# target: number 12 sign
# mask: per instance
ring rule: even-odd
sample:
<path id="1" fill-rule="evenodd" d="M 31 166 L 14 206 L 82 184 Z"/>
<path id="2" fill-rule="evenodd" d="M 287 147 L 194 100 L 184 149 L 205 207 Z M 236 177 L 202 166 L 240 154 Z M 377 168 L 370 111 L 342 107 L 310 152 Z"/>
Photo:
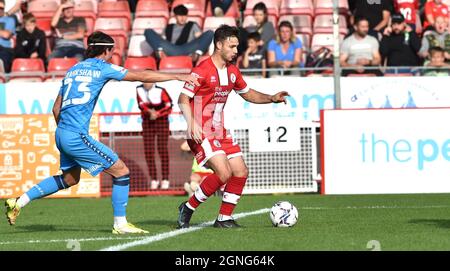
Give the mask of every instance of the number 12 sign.
<path id="1" fill-rule="evenodd" d="M 301 146 L 300 145 L 300 127 L 296 125 L 291 122 L 281 122 L 277 119 L 276 123 L 267 122 L 254 124 L 249 130 L 249 152 L 264 152 L 287 151 L 299 151 Z"/>

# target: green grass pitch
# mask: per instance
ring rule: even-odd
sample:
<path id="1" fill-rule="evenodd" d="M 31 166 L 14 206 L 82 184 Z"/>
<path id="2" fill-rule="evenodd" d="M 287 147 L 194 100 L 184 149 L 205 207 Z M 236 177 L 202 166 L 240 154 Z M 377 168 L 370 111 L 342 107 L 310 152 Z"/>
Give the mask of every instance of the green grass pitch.
<path id="1" fill-rule="evenodd" d="M 0 250 L 71 250 L 72 245 L 68 240 L 77 240 L 80 250 L 98 250 L 142 240 L 150 240 L 155 236 L 163 236 L 162 234 L 178 232 L 175 236 L 129 246 L 125 250 L 187 251 L 191 250 L 224 251 L 263 251 L 292 250 L 297 251 L 316 250 L 349 250 L 366 251 L 371 240 L 379 242 L 381 250 L 450 250 L 450 194 L 404 195 L 325 196 L 308 194 L 297 194 L 293 195 L 277 195 L 243 196 L 234 213 L 245 213 L 269 208 L 278 200 L 288 200 L 299 209 L 299 221 L 293 228 L 276 228 L 271 225 L 268 212 L 244 217 L 237 220 L 244 227 L 240 229 L 216 229 L 211 226 L 206 226 L 194 231 L 180 234 L 175 228 L 178 205 L 187 197 L 138 197 L 130 198 L 127 212 L 129 221 L 149 231 L 147 235 L 123 235 L 119 236 L 111 234 L 112 214 L 110 198 L 92 199 L 43 199 L 33 202 L 24 208 L 15 226 L 9 226 L 4 215 L 0 227 Z M 220 197 L 212 197 L 196 211 L 191 222 L 195 225 L 215 219 L 219 208 Z"/>

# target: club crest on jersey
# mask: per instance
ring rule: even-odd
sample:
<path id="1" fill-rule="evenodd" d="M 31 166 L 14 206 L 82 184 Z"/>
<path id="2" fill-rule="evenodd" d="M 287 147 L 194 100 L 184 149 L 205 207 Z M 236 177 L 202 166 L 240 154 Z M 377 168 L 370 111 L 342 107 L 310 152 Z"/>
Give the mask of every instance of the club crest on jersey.
<path id="1" fill-rule="evenodd" d="M 217 82 L 216 77 L 215 76 L 211 76 L 211 78 L 210 82 L 213 83 Z"/>
<path id="2" fill-rule="evenodd" d="M 231 73 L 230 78 L 231 82 L 234 83 L 235 83 L 236 79 L 236 75 L 233 73 Z"/>
<path id="3" fill-rule="evenodd" d="M 213 142 L 214 146 L 216 146 L 218 148 L 222 147 L 221 146 L 220 142 L 218 140 L 214 140 Z"/>

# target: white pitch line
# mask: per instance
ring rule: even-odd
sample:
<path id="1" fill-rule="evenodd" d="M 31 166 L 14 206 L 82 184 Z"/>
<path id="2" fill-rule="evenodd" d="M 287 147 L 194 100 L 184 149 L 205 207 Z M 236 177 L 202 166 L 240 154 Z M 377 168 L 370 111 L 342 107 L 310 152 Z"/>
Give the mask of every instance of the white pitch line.
<path id="1" fill-rule="evenodd" d="M 12 241 L 0 242 L 0 245 L 22 244 L 26 244 L 47 243 L 66 243 L 70 241 L 86 242 L 93 241 L 105 241 L 126 240 L 133 240 L 140 239 L 143 237 L 138 237 L 134 236 L 136 237 L 106 237 L 88 238 L 76 239 L 72 238 L 68 239 L 62 239 L 42 240 L 38 240 L 18 241 Z"/>
<path id="2" fill-rule="evenodd" d="M 118 251 L 127 249 L 132 247 L 144 245 L 172 237 L 190 232 L 196 231 L 212 225 L 215 221 L 208 221 L 210 222 L 205 222 L 199 225 L 184 229 L 180 229 L 147 237 L 141 240 L 137 240 L 135 241 L 117 245 L 104 248 L 99 251 Z M 244 213 L 240 213 L 233 216 L 236 219 L 245 217 L 269 212 L 270 211 L 269 207 L 264 209 L 261 209 L 256 211 Z"/>

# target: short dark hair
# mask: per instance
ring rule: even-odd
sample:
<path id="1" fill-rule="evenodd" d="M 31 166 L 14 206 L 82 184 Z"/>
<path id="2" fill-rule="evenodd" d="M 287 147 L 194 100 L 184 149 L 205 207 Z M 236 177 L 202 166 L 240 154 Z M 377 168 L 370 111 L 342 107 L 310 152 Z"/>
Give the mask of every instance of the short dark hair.
<path id="1" fill-rule="evenodd" d="M 266 5 L 265 6 L 264 2 L 258 2 L 258 3 L 254 5 L 253 10 L 254 13 L 256 10 L 263 11 L 264 14 L 267 14 L 268 12 Z"/>
<path id="2" fill-rule="evenodd" d="M 114 46 L 114 39 L 110 36 L 100 31 L 97 31 L 88 36 L 87 43 L 88 46 L 85 52 L 86 59 L 87 58 L 93 58 L 103 54 L 107 49 L 111 50 Z M 100 43 L 113 44 L 111 45 L 98 45 L 96 44 Z"/>
<path id="3" fill-rule="evenodd" d="M 181 5 L 176 6 L 173 10 L 174 14 L 177 15 L 186 16 L 188 14 L 188 10 L 185 6 L 181 4 Z"/>
<path id="4" fill-rule="evenodd" d="M 36 19 L 34 15 L 31 13 L 27 13 L 23 15 L 23 22 L 24 24 L 28 22 L 31 22 L 36 23 Z M 1 3 L 1 0 L 0 1 Z"/>
<path id="5" fill-rule="evenodd" d="M 368 23 L 368 19 L 366 17 L 360 16 L 358 17 L 356 17 L 355 20 L 354 24 L 356 25 L 358 24 L 362 21 L 367 21 Z"/>
<path id="6" fill-rule="evenodd" d="M 437 47 L 438 46 L 434 47 L 431 47 L 429 50 L 430 57 L 432 54 L 439 53 L 445 54 L 445 50 L 441 47 Z"/>
<path id="7" fill-rule="evenodd" d="M 236 27 L 234 27 L 227 25 L 224 24 L 217 28 L 214 34 L 214 45 L 216 49 L 216 45 L 218 42 L 222 42 L 231 37 L 235 37 L 239 39 L 239 29 Z"/>
<path id="8" fill-rule="evenodd" d="M 249 33 L 247 37 L 247 40 L 250 40 L 251 39 L 257 42 L 259 42 L 261 39 L 261 34 L 258 32 L 251 32 L 253 33 Z"/>

